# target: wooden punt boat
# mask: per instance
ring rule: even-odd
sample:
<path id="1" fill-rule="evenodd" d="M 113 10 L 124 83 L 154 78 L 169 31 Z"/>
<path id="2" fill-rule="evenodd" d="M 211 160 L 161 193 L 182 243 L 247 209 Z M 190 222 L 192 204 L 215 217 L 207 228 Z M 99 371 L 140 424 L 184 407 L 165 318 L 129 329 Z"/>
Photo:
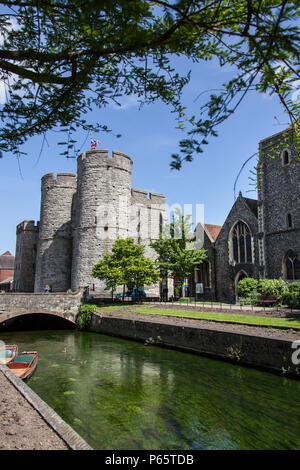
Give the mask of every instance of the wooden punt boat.
<path id="1" fill-rule="evenodd" d="M 10 362 L 18 355 L 18 346 L 16 345 L 5 345 L 5 347 L 0 349 L 0 362 L 4 364 L 8 364 Z"/>
<path id="2" fill-rule="evenodd" d="M 14 372 L 16 376 L 22 379 L 28 379 L 33 373 L 36 368 L 38 360 L 38 353 L 35 351 L 31 352 L 23 352 L 19 355 L 14 358 L 11 362 L 7 364 L 7 367 Z"/>

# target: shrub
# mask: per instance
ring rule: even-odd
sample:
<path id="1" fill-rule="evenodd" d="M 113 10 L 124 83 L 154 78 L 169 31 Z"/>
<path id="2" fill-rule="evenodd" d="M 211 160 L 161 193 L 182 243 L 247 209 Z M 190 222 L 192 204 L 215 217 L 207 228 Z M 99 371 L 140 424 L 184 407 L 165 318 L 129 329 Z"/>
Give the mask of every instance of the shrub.
<path id="1" fill-rule="evenodd" d="M 291 292 L 287 291 L 289 292 L 285 292 L 282 296 L 282 303 L 287 305 L 292 308 L 300 308 L 300 293 L 294 292 L 293 291 Z"/>
<path id="2" fill-rule="evenodd" d="M 245 298 L 249 297 L 251 293 L 257 291 L 257 288 L 258 280 L 251 278 L 247 277 L 249 278 L 244 278 L 238 282 L 238 293 L 239 297 Z"/>
<path id="3" fill-rule="evenodd" d="M 243 305 L 251 305 L 255 304 L 260 294 L 256 291 L 252 291 L 247 297 L 239 297 L 239 303 Z"/>
<path id="4" fill-rule="evenodd" d="M 300 308 L 300 282 L 293 282 L 289 284 L 288 285 L 288 291 L 284 292 L 282 296 L 282 303 L 287 305 L 292 308 Z"/>
<path id="5" fill-rule="evenodd" d="M 92 314 L 99 308 L 97 305 L 93 304 L 82 304 L 79 308 L 78 314 L 76 318 L 76 322 L 77 326 L 81 329 L 85 329 L 89 328 L 91 322 Z"/>
<path id="6" fill-rule="evenodd" d="M 281 299 L 283 294 L 288 291 L 288 287 L 286 282 L 282 279 L 260 279 L 258 282 L 257 289 L 260 294 L 265 295 L 272 295 L 276 296 L 279 300 Z"/>
<path id="7" fill-rule="evenodd" d="M 299 294 L 300 296 L 300 282 L 298 281 L 294 281 L 296 282 L 293 282 L 289 284 L 288 283 L 288 288 L 289 292 L 295 292 Z"/>

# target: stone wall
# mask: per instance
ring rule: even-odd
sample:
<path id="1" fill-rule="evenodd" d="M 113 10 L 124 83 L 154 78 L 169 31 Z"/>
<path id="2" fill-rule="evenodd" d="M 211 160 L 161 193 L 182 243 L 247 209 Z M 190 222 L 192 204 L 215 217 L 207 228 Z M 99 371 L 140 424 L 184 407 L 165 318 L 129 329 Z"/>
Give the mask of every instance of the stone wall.
<path id="1" fill-rule="evenodd" d="M 157 256 L 156 252 L 150 247 L 150 240 L 156 240 L 159 238 L 163 225 L 168 222 L 166 214 L 166 203 L 165 196 L 161 194 L 149 193 L 143 190 L 132 188 L 131 191 L 131 211 L 130 234 L 134 239 L 136 243 L 144 245 L 145 249 L 144 255 L 154 261 Z M 149 286 L 145 286 L 145 290 L 148 297 L 160 297 L 162 294 L 159 283 Z M 168 290 L 168 296 L 170 297 L 174 294 L 173 283 L 171 280 L 165 280 L 164 285 Z"/>
<path id="2" fill-rule="evenodd" d="M 248 334 L 234 333 L 218 330 L 216 326 L 214 330 L 201 327 L 189 327 L 143 320 L 132 320 L 125 318 L 117 318 L 102 316 L 94 314 L 92 318 L 91 331 L 97 332 L 144 342 L 150 338 L 160 345 L 223 359 L 235 361 L 242 365 L 248 365 L 266 369 L 279 373 L 285 371 L 292 375 L 299 376 L 298 366 L 294 365 L 291 360 L 292 353 L 296 351 L 292 347 L 293 340 L 279 339 Z"/>

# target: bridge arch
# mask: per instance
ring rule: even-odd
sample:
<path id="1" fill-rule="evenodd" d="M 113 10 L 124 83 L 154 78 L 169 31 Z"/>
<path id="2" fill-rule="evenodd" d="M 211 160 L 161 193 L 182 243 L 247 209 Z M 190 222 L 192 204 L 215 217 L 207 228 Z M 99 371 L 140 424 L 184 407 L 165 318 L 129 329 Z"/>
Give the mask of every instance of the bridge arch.
<path id="1" fill-rule="evenodd" d="M 0 331 L 7 327 L 7 323 L 16 325 L 22 322 L 25 326 L 30 323 L 35 330 L 35 323 L 56 323 L 61 326 L 75 327 L 79 307 L 84 299 L 84 290 L 82 288 L 75 292 L 49 293 L 50 294 L 39 293 L 10 293 L 0 294 Z M 17 320 L 18 317 L 22 317 Z"/>
<path id="2" fill-rule="evenodd" d="M 0 332 L 3 331 L 33 330 L 56 329 L 76 329 L 76 324 L 73 319 L 65 318 L 58 314 L 51 312 L 28 312 L 17 312 L 11 313 L 3 318 L 0 314 Z"/>

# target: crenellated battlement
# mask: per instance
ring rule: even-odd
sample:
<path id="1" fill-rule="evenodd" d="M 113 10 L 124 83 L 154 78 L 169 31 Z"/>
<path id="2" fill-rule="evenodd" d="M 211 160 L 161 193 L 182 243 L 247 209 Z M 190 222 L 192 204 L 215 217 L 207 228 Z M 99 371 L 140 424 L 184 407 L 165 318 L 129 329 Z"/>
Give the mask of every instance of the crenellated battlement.
<path id="1" fill-rule="evenodd" d="M 78 165 L 83 164 L 86 162 L 96 166 L 101 165 L 107 165 L 122 169 L 128 171 L 132 172 L 132 165 L 133 163 L 130 157 L 124 153 L 117 151 L 112 151 L 112 156 L 109 155 L 108 149 L 97 149 L 93 150 L 89 150 L 83 153 L 78 157 L 77 162 L 78 160 Z"/>
<path id="2" fill-rule="evenodd" d="M 153 193 L 148 193 L 147 191 L 135 188 L 131 189 L 132 202 L 135 203 L 145 204 L 149 206 L 153 204 L 158 205 L 164 205 L 165 203 L 165 197 L 163 194 Z"/>
<path id="3" fill-rule="evenodd" d="M 151 193 L 150 192 L 149 197 L 151 200 L 152 204 L 157 204 L 161 205 L 165 204 L 166 199 L 165 195 L 157 193 Z"/>
<path id="4" fill-rule="evenodd" d="M 38 221 L 36 225 L 34 220 L 25 220 L 23 221 L 17 225 L 17 229 L 16 233 L 18 234 L 25 231 L 38 232 L 39 228 L 39 223 Z"/>
<path id="5" fill-rule="evenodd" d="M 136 203 L 149 204 L 148 192 L 147 191 L 135 188 L 131 188 L 131 196 L 133 201 L 131 202 Z"/>
<path id="6" fill-rule="evenodd" d="M 45 174 L 42 178 L 42 186 L 47 185 L 52 187 L 55 186 L 64 186 L 62 187 L 70 186 L 76 188 L 76 175 L 72 173 L 57 173 L 56 177 L 54 173 L 47 173 L 49 174 Z"/>

